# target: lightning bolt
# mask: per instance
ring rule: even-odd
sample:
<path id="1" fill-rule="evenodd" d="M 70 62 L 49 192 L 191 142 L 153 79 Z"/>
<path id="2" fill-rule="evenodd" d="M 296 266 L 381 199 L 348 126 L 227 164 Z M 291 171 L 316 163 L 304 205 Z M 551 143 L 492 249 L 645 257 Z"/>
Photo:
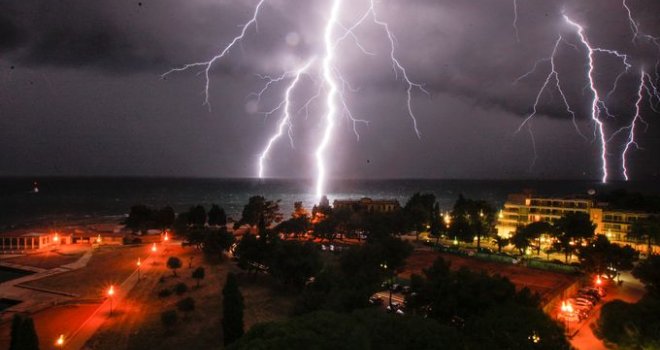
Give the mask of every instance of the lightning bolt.
<path id="1" fill-rule="evenodd" d="M 635 129 L 638 121 L 647 124 L 641 116 L 640 109 L 640 105 L 643 99 L 643 90 L 645 85 L 644 82 L 646 74 L 643 69 L 640 75 L 640 79 L 639 86 L 637 94 L 637 99 L 635 105 L 635 114 L 629 126 L 625 127 L 629 130 L 627 141 L 621 156 L 623 174 L 626 181 L 630 181 L 629 180 L 627 165 L 627 155 L 630 149 L 634 147 L 639 150 L 640 148 L 638 144 L 635 139 Z"/>
<path id="2" fill-rule="evenodd" d="M 284 110 L 283 115 L 278 125 L 276 133 L 270 138 L 259 159 L 259 178 L 264 178 L 264 161 L 268 156 L 272 147 L 277 140 L 283 135 L 285 127 L 289 126 L 289 130 L 291 126 L 291 116 L 290 112 L 291 102 L 291 94 L 300 81 L 301 77 L 309 68 L 315 60 L 315 56 L 307 62 L 304 66 L 295 72 L 294 78 L 285 91 L 283 106 Z M 293 147 L 293 140 L 289 131 L 289 136 L 292 145 Z M 267 86 L 260 92 L 262 93 L 269 87 Z M 275 80 L 269 80 L 269 83 L 273 81 Z"/>
<path id="3" fill-rule="evenodd" d="M 333 68 L 333 62 L 335 54 L 335 45 L 333 40 L 334 28 L 338 20 L 339 11 L 342 1 L 340 0 L 334 0 L 331 7 L 330 16 L 326 24 L 324 32 L 325 56 L 322 63 L 322 74 L 327 87 L 326 105 L 327 109 L 325 120 L 326 124 L 321 141 L 316 150 L 315 155 L 317 166 L 317 171 L 316 196 L 320 198 L 325 193 L 324 188 L 327 172 L 324 156 L 325 151 L 331 139 L 337 112 L 336 103 L 335 99 L 339 91 L 335 78 Z"/>
<path id="4" fill-rule="evenodd" d="M 253 24 L 256 26 L 259 13 L 265 2 L 265 0 L 260 0 L 254 10 L 252 17 L 244 24 L 243 24 L 241 32 L 227 45 L 216 55 L 209 60 L 200 62 L 186 64 L 180 67 L 171 69 L 160 76 L 165 79 L 169 75 L 175 72 L 179 72 L 188 70 L 192 68 L 199 67 L 203 68 L 205 79 L 205 87 L 204 92 L 205 98 L 204 105 L 207 105 L 210 111 L 211 106 L 209 100 L 210 75 L 210 71 L 214 63 L 226 56 L 231 49 L 244 38 L 248 30 Z"/>
<path id="5" fill-rule="evenodd" d="M 559 92 L 567 112 L 571 115 L 573 124 L 578 134 L 586 139 L 586 138 L 582 133 L 576 121 L 576 114 L 572 109 L 561 86 L 558 72 L 556 68 L 555 59 L 558 53 L 559 46 L 563 39 L 561 35 L 559 35 L 553 47 L 552 53 L 548 58 L 544 58 L 536 62 L 531 70 L 517 78 L 514 82 L 514 84 L 526 78 L 536 71 L 538 67 L 541 63 L 548 62 L 550 65 L 550 70 L 539 91 L 536 96 L 534 103 L 532 107 L 532 112 L 525 118 L 516 131 L 516 133 L 520 132 L 525 125 L 529 123 L 531 119 L 535 117 L 538 112 L 538 106 L 543 94 L 549 86 L 551 82 L 554 82 L 555 89 Z M 533 135 L 530 127 L 528 130 L 531 136 Z M 535 154 L 534 163 L 536 159 L 536 150 Z"/>
<path id="6" fill-rule="evenodd" d="M 589 83 L 589 87 L 593 95 L 591 106 L 591 119 L 593 120 L 600 143 L 600 152 L 602 175 L 601 180 L 604 184 L 608 181 L 607 144 L 605 133 L 605 127 L 600 117 L 602 101 L 597 88 L 596 88 L 594 75 L 595 63 L 594 54 L 601 49 L 594 49 L 589 42 L 584 32 L 583 26 L 572 20 L 566 15 L 563 15 L 565 21 L 576 29 L 577 34 L 581 42 L 588 51 L 588 68 L 587 75 Z"/>
<path id="7" fill-rule="evenodd" d="M 313 58 L 297 70 L 292 72 L 285 72 L 278 76 L 258 76 L 266 82 L 259 91 L 249 94 L 256 97 L 256 103 L 259 104 L 263 95 L 272 88 L 290 79 L 280 103 L 262 114 L 267 118 L 281 110 L 282 115 L 274 132 L 268 140 L 259 157 L 258 164 L 258 177 L 263 178 L 266 171 L 265 165 L 274 145 L 284 134 L 287 127 L 290 141 L 293 147 L 292 128 L 292 116 L 302 111 L 308 116 L 310 104 L 323 96 L 325 109 L 322 121 L 322 134 L 313 155 L 317 167 L 316 193 L 318 197 L 324 194 L 328 170 L 327 155 L 333 136 L 338 117 L 343 114 L 352 124 L 354 133 L 359 141 L 358 124 L 368 125 L 368 121 L 356 117 L 347 102 L 346 93 L 357 91 L 335 66 L 336 57 L 339 44 L 349 38 L 365 55 L 376 55 L 363 46 L 354 30 L 369 21 L 383 29 L 389 44 L 389 56 L 396 79 L 400 79 L 406 86 L 406 103 L 407 113 L 411 120 L 414 132 L 419 139 L 421 135 L 412 105 L 413 92 L 418 91 L 428 94 L 423 85 L 412 80 L 407 70 L 396 55 L 396 39 L 387 22 L 378 17 L 374 0 L 368 0 L 368 8 L 361 17 L 350 26 L 344 26 L 340 21 L 339 16 L 344 4 L 343 0 L 332 0 L 323 32 L 323 59 Z M 211 59 L 183 65 L 162 74 L 162 79 L 173 73 L 200 68 L 199 74 L 204 73 L 205 80 L 204 97 L 204 104 L 210 107 L 209 95 L 210 72 L 214 64 L 223 58 L 239 43 L 246 37 L 249 28 L 258 26 L 257 19 L 266 0 L 260 0 L 254 9 L 251 18 L 243 24 L 240 32 Z M 298 111 L 292 112 L 292 95 L 303 75 L 308 74 L 317 61 L 320 61 L 320 80 L 322 81 L 316 94 L 307 100 Z"/>
<path id="8" fill-rule="evenodd" d="M 512 25 L 514 32 L 516 40 L 516 42 L 520 43 L 519 31 L 517 23 L 518 21 L 518 4 L 517 0 L 513 0 L 513 20 Z"/>

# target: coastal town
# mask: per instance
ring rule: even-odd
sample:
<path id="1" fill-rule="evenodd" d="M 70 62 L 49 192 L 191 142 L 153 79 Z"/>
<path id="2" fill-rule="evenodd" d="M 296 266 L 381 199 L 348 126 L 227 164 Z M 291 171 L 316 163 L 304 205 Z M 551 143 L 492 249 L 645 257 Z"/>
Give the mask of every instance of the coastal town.
<path id="1" fill-rule="evenodd" d="M 499 210 L 487 202 L 459 196 L 452 208 L 440 208 L 432 193 L 416 193 L 403 204 L 391 199 L 336 199 L 331 203 L 325 197 L 311 209 L 295 203 L 292 213 L 281 213 L 278 202 L 254 195 L 244 207 L 241 217 L 228 218 L 221 206 L 196 206 L 177 214 L 170 208 L 132 207 L 124 222 L 94 223 L 88 220 L 66 227 L 35 228 L 1 232 L 3 281 L 0 287 L 2 305 L 0 341 L 7 345 L 21 332 L 13 328 L 18 319 L 29 319 L 41 348 L 63 347 L 80 349 L 145 348 L 175 348 L 189 343 L 204 348 L 236 342 L 235 348 L 250 348 L 252 327 L 265 322 L 288 322 L 316 310 L 363 309 L 381 310 L 404 319 L 424 315 L 454 328 L 458 336 L 474 316 L 465 310 L 440 316 L 431 311 L 437 301 L 422 277 L 431 278 L 430 271 L 445 266 L 458 275 L 468 273 L 485 280 L 479 283 L 499 283 L 524 299 L 543 315 L 539 324 L 531 324 L 540 344 L 551 338 L 551 347 L 603 348 L 617 341 L 604 331 L 616 321 L 602 311 L 616 300 L 635 304 L 651 298 L 653 281 L 636 270 L 654 264 L 659 234 L 653 196 L 629 209 L 621 206 L 632 194 L 611 196 L 612 204 L 592 195 L 539 196 L 531 193 L 511 194 Z M 318 296 L 317 283 L 337 283 L 341 276 L 327 273 L 352 261 L 355 269 L 376 274 L 360 282 L 362 299 L 348 302 L 334 295 Z M 240 317 L 240 334 L 228 343 L 220 292 L 228 282 L 228 275 L 237 284 L 244 305 Z M 495 308 L 500 297 L 490 296 Z"/>

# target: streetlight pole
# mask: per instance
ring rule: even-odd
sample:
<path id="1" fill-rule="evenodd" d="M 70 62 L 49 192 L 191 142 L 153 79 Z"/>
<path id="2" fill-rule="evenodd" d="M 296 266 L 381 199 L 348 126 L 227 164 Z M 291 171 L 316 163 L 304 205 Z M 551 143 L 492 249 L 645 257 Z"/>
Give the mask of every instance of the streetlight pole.
<path id="1" fill-rule="evenodd" d="M 61 349 L 63 349 L 64 343 L 64 335 L 62 334 L 61 333 L 57 339 L 56 338 L 55 344 L 56 348 Z"/>
<path id="2" fill-rule="evenodd" d="M 114 287 L 115 286 L 111 285 L 108 290 L 107 294 L 109 298 L 110 302 L 110 316 L 112 316 L 113 308 L 113 304 L 112 306 L 114 291 Z"/>
<path id="3" fill-rule="evenodd" d="M 137 265 L 138 281 L 140 281 L 140 273 L 141 261 L 139 257 L 138 256 Z"/>

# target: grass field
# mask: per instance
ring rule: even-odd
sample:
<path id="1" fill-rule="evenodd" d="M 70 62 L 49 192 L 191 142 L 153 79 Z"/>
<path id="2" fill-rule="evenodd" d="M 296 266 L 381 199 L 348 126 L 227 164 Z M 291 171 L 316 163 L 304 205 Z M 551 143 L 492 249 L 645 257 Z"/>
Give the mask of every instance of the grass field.
<path id="1" fill-rule="evenodd" d="M 87 266 L 78 270 L 67 272 L 42 279 L 26 283 L 27 285 L 44 289 L 61 291 L 78 295 L 84 299 L 97 299 L 102 297 L 107 287 L 112 284 L 117 285 L 124 281 L 136 268 L 136 262 L 138 257 L 145 258 L 149 255 L 148 246 L 109 246 L 107 247 L 102 247 L 95 251 Z"/>
<path id="2" fill-rule="evenodd" d="M 86 345 L 91 349 L 208 349 L 222 348 L 221 316 L 222 312 L 222 300 L 221 291 L 225 283 L 228 271 L 238 271 L 230 261 L 214 262 L 205 261 L 201 253 L 193 248 L 173 247 L 163 261 L 169 256 L 178 256 L 183 262 L 183 267 L 177 271 L 177 278 L 162 264 L 152 267 L 145 277 L 130 293 L 117 312 L 117 316 L 107 321 L 92 339 Z M 281 319 L 289 314 L 293 301 L 293 297 L 276 292 L 267 276 L 252 276 L 240 275 L 239 280 L 245 303 L 245 313 L 244 318 L 246 329 L 257 323 Z M 195 310 L 186 315 L 178 311 L 179 322 L 170 330 L 165 329 L 161 323 L 160 316 L 163 311 L 176 309 L 176 302 L 190 295 L 195 301 Z M 178 283 L 185 283 L 190 289 L 181 296 L 174 294 L 164 298 L 158 298 L 158 292 L 163 289 L 172 289 Z M 199 288 L 194 288 L 196 281 L 191 276 L 193 269 L 201 265 L 205 268 L 206 275 Z M 189 257 L 193 257 L 192 269 L 188 267 Z M 160 282 L 160 276 L 164 276 L 164 281 Z"/>

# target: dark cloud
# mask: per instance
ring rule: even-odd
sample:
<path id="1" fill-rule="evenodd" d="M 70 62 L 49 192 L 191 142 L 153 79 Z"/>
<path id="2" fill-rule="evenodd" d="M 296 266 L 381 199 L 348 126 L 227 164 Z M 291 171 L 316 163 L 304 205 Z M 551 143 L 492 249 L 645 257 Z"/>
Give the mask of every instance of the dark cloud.
<path id="1" fill-rule="evenodd" d="M 280 115 L 265 118 L 258 111 L 268 111 L 280 102 L 283 85 L 275 85 L 256 108 L 250 93 L 264 86 L 257 74 L 276 76 L 323 52 L 322 33 L 329 1 L 267 0 L 256 27 L 248 30 L 246 39 L 213 67 L 210 89 L 211 113 L 202 103 L 203 78 L 194 71 L 172 74 L 163 82 L 157 76 L 173 67 L 210 58 L 240 31 L 239 25 L 250 17 L 257 0 L 166 0 L 138 2 L 133 0 L 7 0 L 0 3 L 0 67 L 17 66 L 11 74 L 3 75 L 0 114 L 15 116 L 11 123 L 5 119 L 0 138 L 5 153 L 0 158 L 1 173 L 16 163 L 21 172 L 40 171 L 40 160 L 46 159 L 57 172 L 159 174 L 253 176 L 255 160 Z M 405 106 L 405 84 L 395 78 L 389 56 L 389 42 L 381 27 L 367 21 L 355 30 L 363 46 L 375 55 L 364 54 L 350 37 L 341 44 L 336 66 L 348 83 L 360 91 L 346 95 L 357 116 L 371 121 L 357 143 L 350 124 L 342 120 L 338 135 L 336 176 L 382 176 L 478 176 L 484 172 L 501 177 L 529 176 L 530 142 L 527 134 L 515 135 L 518 124 L 531 112 L 533 101 L 549 71 L 548 62 L 540 63 L 534 73 L 517 82 L 539 60 L 548 57 L 559 34 L 563 39 L 556 61 L 562 84 L 584 134 L 591 134 L 589 95 L 585 68 L 586 54 L 573 29 L 562 20 L 563 12 L 583 23 L 592 44 L 629 53 L 633 67 L 607 102 L 617 119 L 607 119 L 608 134 L 630 121 L 639 68 L 653 69 L 659 56 L 658 48 L 644 36 L 635 40 L 620 0 L 548 1 L 518 0 L 519 42 L 513 28 L 513 2 L 509 0 L 385 0 L 377 2 L 379 17 L 388 22 L 397 39 L 396 53 L 412 79 L 425 85 L 431 96 L 415 91 L 413 107 L 423 128 L 421 141 L 413 134 Z M 537 119 L 533 121 L 540 159 L 536 175 L 551 177 L 598 176 L 593 156 L 598 148 L 576 135 L 553 81 L 540 100 Z M 308 119 L 297 113 L 294 125 L 295 150 L 283 140 L 272 155 L 273 176 L 313 176 L 308 150 L 316 148 L 323 110 L 320 104 L 312 107 Z M 660 2 L 653 0 L 629 2 L 641 32 L 660 36 Z M 622 67 L 620 61 L 599 54 L 596 75 L 599 89 L 609 91 Z M 368 1 L 346 1 L 341 23 L 348 27 L 365 12 Z M 319 79 L 311 76 L 297 94 L 296 109 L 318 89 Z M 653 150 L 658 131 L 652 127 L 641 139 Z M 638 162 L 651 161 L 644 170 L 650 174 L 659 161 L 640 154 Z M 614 165 L 622 140 L 614 140 L 610 156 Z M 95 151 L 113 160 L 117 166 L 106 165 L 95 156 Z M 141 151 L 126 156 L 125 145 Z M 553 158 L 558 148 L 567 160 Z M 37 154 L 29 162 L 18 155 Z M 645 106 L 644 115 L 654 113 Z"/>

